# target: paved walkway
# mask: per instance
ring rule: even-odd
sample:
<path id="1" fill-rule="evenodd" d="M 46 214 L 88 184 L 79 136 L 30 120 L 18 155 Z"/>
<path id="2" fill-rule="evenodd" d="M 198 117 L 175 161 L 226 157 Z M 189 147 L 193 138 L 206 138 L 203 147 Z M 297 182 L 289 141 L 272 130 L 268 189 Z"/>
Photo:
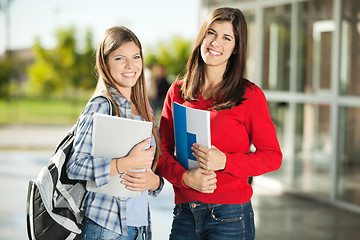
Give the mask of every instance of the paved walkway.
<path id="1" fill-rule="evenodd" d="M 326 204 L 296 195 L 288 194 L 274 191 L 268 188 L 264 188 L 262 184 L 257 184 L 255 179 L 254 187 L 255 195 L 254 193 L 253 201 L 256 223 L 256 239 L 261 240 L 360 240 L 360 214 L 351 212 Z"/>
<path id="2" fill-rule="evenodd" d="M 261 178 L 255 178 L 253 183 L 254 191 L 253 203 L 255 215 L 256 235 L 256 240 L 360 240 L 360 214 L 351 212 L 302 197 L 285 193 L 264 185 Z M 0 240 L 27 240 L 25 216 L 27 189 L 28 180 L 36 177 L 41 168 L 46 164 L 55 146 L 71 126 L 53 127 L 23 126 L 0 127 L 0 190 L 2 194 L 0 198 Z M 172 218 L 173 196 L 171 187 L 168 183 L 161 195 L 157 198 L 151 200 L 152 223 L 154 240 L 163 240 L 168 239 Z"/>
<path id="3" fill-rule="evenodd" d="M 0 150 L 3 149 L 45 149 L 54 148 L 71 127 L 72 126 L 54 126 L 20 125 L 11 125 L 7 126 L 0 126 Z"/>

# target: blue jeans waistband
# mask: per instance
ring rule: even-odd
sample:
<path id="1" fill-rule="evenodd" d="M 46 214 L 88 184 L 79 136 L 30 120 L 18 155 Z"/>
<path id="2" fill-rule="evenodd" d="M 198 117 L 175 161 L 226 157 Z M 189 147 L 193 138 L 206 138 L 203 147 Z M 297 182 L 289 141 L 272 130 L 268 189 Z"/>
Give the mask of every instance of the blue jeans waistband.
<path id="1" fill-rule="evenodd" d="M 215 207 L 220 206 L 225 204 L 217 204 L 209 203 L 205 203 L 198 201 L 190 201 L 192 202 L 176 204 L 177 205 L 184 209 L 211 209 Z M 246 206 L 251 204 L 251 201 L 248 201 L 248 202 L 241 204 L 226 204 L 226 205 L 239 205 Z"/>

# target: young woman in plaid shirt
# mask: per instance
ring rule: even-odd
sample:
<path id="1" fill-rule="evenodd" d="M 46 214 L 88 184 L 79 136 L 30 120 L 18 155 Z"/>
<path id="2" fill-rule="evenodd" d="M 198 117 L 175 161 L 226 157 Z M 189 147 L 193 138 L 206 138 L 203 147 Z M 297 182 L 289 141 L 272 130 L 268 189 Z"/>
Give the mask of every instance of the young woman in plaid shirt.
<path id="1" fill-rule="evenodd" d="M 93 116 L 94 112 L 108 114 L 110 106 L 105 98 L 95 98 L 89 101 L 81 115 L 72 155 L 67 167 L 68 178 L 95 181 L 97 188 L 107 184 L 111 175 L 126 173 L 122 176 L 128 189 L 142 192 L 140 197 L 121 198 L 94 192 L 87 192 L 82 205 L 85 215 L 82 239 L 140 239 L 151 239 L 149 206 L 148 201 L 148 195 L 156 196 L 161 190 L 164 183 L 162 178 L 154 172 L 156 167 L 159 155 L 159 142 L 155 127 L 153 129 L 152 137 L 136 145 L 126 157 L 110 159 L 92 156 L 92 134 Z M 96 57 L 96 64 L 99 77 L 94 96 L 101 95 L 106 95 L 114 104 L 117 115 L 122 117 L 155 122 L 149 103 L 146 90 L 143 67 L 143 56 L 141 44 L 135 34 L 125 27 L 113 27 L 106 31 L 98 47 Z M 146 172 L 131 172 L 132 169 L 146 169 Z M 142 148 L 150 142 L 151 147 L 146 151 Z"/>

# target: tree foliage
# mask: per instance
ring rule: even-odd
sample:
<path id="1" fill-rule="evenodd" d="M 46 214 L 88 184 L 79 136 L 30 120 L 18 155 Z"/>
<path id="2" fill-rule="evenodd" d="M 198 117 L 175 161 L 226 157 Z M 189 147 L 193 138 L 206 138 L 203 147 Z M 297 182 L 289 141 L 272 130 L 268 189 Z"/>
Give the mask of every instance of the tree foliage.
<path id="1" fill-rule="evenodd" d="M 166 43 L 162 42 L 158 44 L 153 50 L 146 54 L 145 59 L 146 64 L 152 66 L 159 64 L 165 66 L 167 74 L 171 77 L 169 78 L 173 80 L 178 76 L 182 76 L 185 72 L 186 64 L 192 50 L 192 45 L 191 41 L 185 40 L 180 37 L 176 36 L 170 42 Z"/>
<path id="2" fill-rule="evenodd" d="M 29 93 L 32 95 L 64 95 L 70 89 L 87 88 L 91 88 L 95 86 L 96 80 L 92 70 L 91 57 L 94 51 L 91 43 L 92 39 L 92 35 L 90 31 L 86 33 L 85 48 L 82 52 L 78 48 L 75 36 L 76 30 L 73 26 L 69 28 L 57 30 L 56 35 L 57 43 L 54 49 L 47 50 L 42 47 L 40 41 L 36 40 L 33 49 L 35 56 L 35 61 L 28 71 L 30 83 Z"/>
<path id="3" fill-rule="evenodd" d="M 14 75 L 16 71 L 16 69 L 14 59 L 10 58 L 5 58 L 7 59 L 0 60 L 0 98 L 8 98 L 10 93 L 9 89 L 11 80 Z"/>
<path id="4" fill-rule="evenodd" d="M 95 50 L 92 43 L 93 39 L 92 32 L 88 29 L 85 35 L 85 39 L 80 44 L 84 47 L 80 50 L 78 46 L 77 38 L 75 36 L 76 30 L 73 26 L 66 29 L 58 29 L 56 33 L 56 46 L 52 49 L 45 49 L 39 40 L 36 40 L 33 49 L 35 56 L 35 62 L 28 68 L 29 83 L 28 94 L 34 96 L 53 96 L 55 95 L 62 96 L 73 95 L 73 90 L 80 89 L 93 89 L 96 85 L 95 56 Z M 178 75 L 183 75 L 185 71 L 187 61 L 192 49 L 192 45 L 190 41 L 182 39 L 181 37 L 175 37 L 167 43 L 162 42 L 150 51 L 145 54 L 145 64 L 153 66 L 159 64 L 165 66 L 168 77 L 172 82 Z"/>
<path id="5" fill-rule="evenodd" d="M 91 89 L 95 88 L 97 82 L 96 77 L 97 74 L 95 68 L 95 49 L 94 49 L 92 41 L 93 41 L 93 37 L 92 33 L 90 29 L 86 30 L 84 49 L 81 55 L 80 54 L 79 66 L 78 70 L 80 74 L 82 80 L 79 83 L 78 87 L 84 88 L 87 89 Z"/>

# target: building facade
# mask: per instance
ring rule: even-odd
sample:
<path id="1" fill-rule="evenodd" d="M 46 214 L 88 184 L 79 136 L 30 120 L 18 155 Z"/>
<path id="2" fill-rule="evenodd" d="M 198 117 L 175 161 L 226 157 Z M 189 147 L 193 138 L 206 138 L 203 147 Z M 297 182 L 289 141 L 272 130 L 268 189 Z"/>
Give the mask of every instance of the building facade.
<path id="1" fill-rule="evenodd" d="M 201 22 L 210 11 L 221 6 L 235 7 L 242 10 L 247 19 L 249 36 L 248 45 L 248 55 L 247 78 L 259 85 L 266 94 L 272 118 L 275 123 L 280 144 L 284 154 L 283 165 L 279 171 L 263 176 L 273 180 L 287 191 L 291 191 L 355 211 L 360 212 L 360 0 L 201 0 L 200 17 Z"/>

